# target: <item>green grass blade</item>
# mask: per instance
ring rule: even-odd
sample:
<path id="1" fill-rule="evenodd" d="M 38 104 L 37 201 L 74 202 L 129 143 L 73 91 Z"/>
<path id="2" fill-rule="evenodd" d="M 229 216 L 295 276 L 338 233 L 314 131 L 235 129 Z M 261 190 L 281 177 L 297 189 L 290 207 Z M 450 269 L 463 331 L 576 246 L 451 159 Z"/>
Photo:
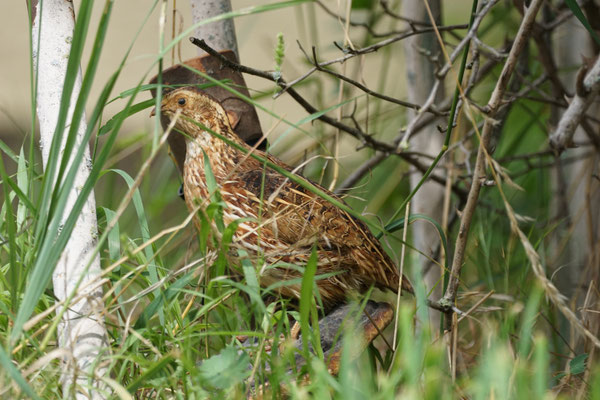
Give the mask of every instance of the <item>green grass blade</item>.
<path id="1" fill-rule="evenodd" d="M 150 231 L 145 210 L 139 188 L 136 188 L 133 194 L 132 200 L 136 213 L 137 217 L 142 240 L 146 242 L 150 240 Z M 145 247 L 144 252 L 146 257 L 149 262 L 149 271 L 151 279 L 151 284 L 156 284 L 158 280 L 157 266 L 155 262 L 150 260 L 155 259 L 155 249 L 153 245 Z M 122 177 L 130 189 L 134 186 L 134 179 L 129 174 L 122 170 L 117 169 L 108 170 L 117 174 Z"/>
<path id="2" fill-rule="evenodd" d="M 15 183 L 5 172 L 2 176 L 2 183 L 7 184 L 23 205 L 34 215 L 36 214 L 36 208 L 27 195 L 23 190 L 28 190 L 28 187 L 22 187 L 17 183 Z M 19 173 L 22 174 L 27 172 L 22 169 L 23 164 L 19 163 Z M 0 153 L 0 161 L 3 165 L 3 159 Z M 18 160 L 25 159 L 20 157 Z M 21 174 L 21 183 L 23 177 Z"/>
<path id="3" fill-rule="evenodd" d="M 165 303 L 173 300 L 181 291 L 181 289 L 190 283 L 194 277 L 194 272 L 190 272 L 185 275 L 174 282 L 164 290 L 160 291 L 159 295 L 155 297 L 151 303 L 146 307 L 136 322 L 134 329 L 138 330 L 146 327 L 150 319 L 162 308 Z"/>
<path id="4" fill-rule="evenodd" d="M 63 152 L 66 156 L 71 154 L 76 143 L 79 127 L 85 114 L 85 108 L 98 66 L 103 45 L 105 40 L 113 2 L 115 0 L 107 0 L 102 15 L 97 32 L 90 58 L 88 62 L 88 66 L 84 75 L 80 90 L 73 113 L 73 117 Z M 61 182 L 69 161 L 69 157 L 63 157 L 56 182 Z M 65 185 L 70 190 L 71 185 Z M 87 147 L 87 140 L 85 144 Z"/>
<path id="5" fill-rule="evenodd" d="M 98 132 L 98 136 L 104 135 L 112 130 L 116 121 L 120 120 L 120 119 L 129 117 L 154 105 L 154 100 L 148 100 L 138 103 L 137 103 L 126 109 L 116 114 L 110 119 L 100 128 Z"/>
<path id="6" fill-rule="evenodd" d="M 148 242 L 150 239 L 150 231 L 141 195 L 139 189 L 136 188 L 133 194 L 132 200 L 136 213 L 143 242 Z M 157 284 L 160 278 L 158 272 L 156 260 L 155 248 L 153 244 L 144 248 L 144 252 L 148 265 L 148 271 L 151 285 Z M 134 184 L 134 179 L 128 174 L 125 171 L 117 169 L 111 169 L 110 171 L 115 173 L 122 177 L 130 189 Z M 164 323 L 164 313 L 162 309 L 158 311 L 161 324 Z M 152 292 L 157 296 L 160 291 L 159 287 Z M 126 118 L 126 115 L 122 115 L 121 118 Z"/>
<path id="7" fill-rule="evenodd" d="M 13 188 L 20 201 L 18 206 L 17 215 L 17 229 L 23 229 L 25 224 L 28 209 L 31 215 L 36 215 L 37 211 L 29 198 L 29 187 L 30 177 L 28 173 L 26 158 L 24 154 L 23 148 L 21 148 L 17 165 L 17 182 L 16 189 Z M 31 178 L 32 182 L 34 179 L 32 176 Z"/>
<path id="8" fill-rule="evenodd" d="M 576 1 L 577 0 L 565 0 L 565 2 L 570 9 L 576 17 L 582 24 L 591 35 L 596 44 L 600 46 L 600 37 L 592 27 L 580 8 Z"/>
<path id="9" fill-rule="evenodd" d="M 548 342 L 545 336 L 539 335 L 534 340 L 533 373 L 533 398 L 541 399 L 545 397 L 546 392 L 548 389 L 548 380 L 549 376 L 548 369 L 549 363 Z"/>
<path id="10" fill-rule="evenodd" d="M 536 285 L 531 293 L 522 317 L 520 337 L 518 351 L 521 358 L 526 359 L 528 358 L 529 352 L 531 345 L 533 328 L 535 324 L 538 311 L 541 300 L 544 293 L 542 289 Z"/>
<path id="11" fill-rule="evenodd" d="M 11 309 L 13 312 L 18 309 L 18 296 L 20 284 L 21 272 L 21 266 L 17 264 L 16 227 L 16 222 L 12 207 L 10 186 L 8 182 L 13 182 L 7 175 L 5 169 L 4 162 L 1 152 L 0 154 L 0 177 L 2 178 L 4 193 L 4 215 L 8 236 L 9 260 L 8 275 L 10 287 L 11 303 Z"/>
<path id="12" fill-rule="evenodd" d="M 430 223 L 437 231 L 444 251 L 445 257 L 444 263 L 445 261 L 444 270 L 449 266 L 449 254 L 447 242 L 447 238 L 440 224 L 429 216 L 422 214 L 410 214 L 408 224 L 418 220 L 423 220 Z M 404 218 L 400 218 L 389 223 L 385 226 L 385 230 L 388 234 L 404 228 Z M 383 236 L 382 231 L 375 236 L 379 239 Z"/>
<path id="13" fill-rule="evenodd" d="M 302 280 L 300 302 L 300 319 L 304 357 L 308 362 L 310 353 L 309 354 L 308 339 L 314 334 L 311 331 L 309 321 L 311 308 L 315 307 L 313 299 L 313 288 L 315 284 L 314 279 L 316 272 L 318 259 L 316 247 L 313 247 L 310 257 L 305 268 Z"/>
<path id="14" fill-rule="evenodd" d="M 18 157 L 3 140 L 0 139 L 0 151 L 4 152 L 4 153 L 16 163 L 18 162 Z"/>
<path id="15" fill-rule="evenodd" d="M 0 364 L 3 368 L 13 380 L 23 391 L 28 396 L 34 399 L 41 399 L 34 391 L 27 381 L 13 363 L 4 347 L 0 345 Z"/>
<path id="16" fill-rule="evenodd" d="M 127 390 L 131 393 L 135 393 L 137 389 L 141 386 L 147 381 L 151 379 L 156 375 L 160 373 L 165 373 L 165 367 L 174 360 L 172 354 L 168 354 L 157 361 L 153 363 L 151 367 L 142 374 L 130 384 L 127 386 Z"/>
<path id="17" fill-rule="evenodd" d="M 119 259 L 121 251 L 120 240 L 120 232 L 119 223 L 117 222 L 112 229 L 108 234 L 108 239 L 107 239 L 109 255 L 111 262 Z M 112 210 L 103 206 L 98 209 L 105 215 L 106 225 L 109 225 L 111 221 L 115 218 L 116 213 Z"/>

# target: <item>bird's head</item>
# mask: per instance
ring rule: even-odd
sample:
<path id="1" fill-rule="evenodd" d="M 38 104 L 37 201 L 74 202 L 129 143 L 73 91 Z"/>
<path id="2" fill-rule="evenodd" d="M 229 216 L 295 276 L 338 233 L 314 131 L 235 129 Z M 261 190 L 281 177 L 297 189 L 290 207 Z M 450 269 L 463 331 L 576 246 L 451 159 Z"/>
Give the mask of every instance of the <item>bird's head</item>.
<path id="1" fill-rule="evenodd" d="M 237 116 L 233 113 L 226 112 L 222 105 L 213 97 L 199 89 L 191 86 L 176 89 L 165 94 L 161 104 L 161 113 L 170 119 L 179 115 L 174 127 L 193 138 L 197 138 L 201 135 L 208 135 L 203 129 L 191 120 L 195 121 L 214 131 L 228 137 L 236 135 L 230 135 L 233 131 L 232 127 L 237 123 Z M 150 115 L 155 115 L 154 109 Z"/>

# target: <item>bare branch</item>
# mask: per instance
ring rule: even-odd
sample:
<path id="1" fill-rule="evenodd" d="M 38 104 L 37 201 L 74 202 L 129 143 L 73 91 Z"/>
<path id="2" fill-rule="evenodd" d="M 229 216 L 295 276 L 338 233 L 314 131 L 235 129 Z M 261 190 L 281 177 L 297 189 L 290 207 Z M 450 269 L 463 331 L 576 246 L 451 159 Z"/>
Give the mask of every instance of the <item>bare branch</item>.
<path id="1" fill-rule="evenodd" d="M 557 129 L 550 137 L 550 146 L 559 153 L 565 149 L 572 146 L 573 137 L 577 128 L 585 114 L 588 108 L 592 103 L 600 91 L 600 55 L 591 69 L 586 73 L 584 78 L 579 83 L 577 92 L 569 106 L 560 119 Z"/>
<path id="2" fill-rule="evenodd" d="M 464 48 L 467 44 L 471 42 L 471 39 L 475 38 L 480 25 L 484 17 L 488 14 L 491 9 L 499 0 L 490 0 L 483 8 L 478 14 L 473 21 L 471 28 L 463 39 L 455 48 L 453 52 L 449 55 L 450 60 L 441 69 L 438 73 L 438 76 L 441 77 L 445 76 L 451 68 L 452 64 L 458 57 L 462 52 Z"/>
<path id="3" fill-rule="evenodd" d="M 419 29 L 408 30 L 397 35 L 374 44 L 360 49 L 340 49 L 345 53 L 343 56 L 327 61 L 319 63 L 319 67 L 322 68 L 337 63 L 343 63 L 348 60 L 357 56 L 371 53 L 391 44 L 415 35 L 434 32 L 434 28 L 423 28 Z M 304 74 L 294 80 L 289 82 L 285 88 L 284 88 L 273 97 L 276 98 L 291 87 L 304 80 L 317 70 L 317 68 L 313 67 Z M 443 31 L 459 29 L 465 29 L 467 25 L 462 24 L 452 26 L 438 27 L 438 31 Z"/>
<path id="4" fill-rule="evenodd" d="M 321 67 L 317 60 L 316 50 L 314 45 L 312 49 L 313 57 L 310 61 L 315 65 L 316 70 L 324 72 L 348 83 L 358 88 L 364 92 L 374 97 L 412 109 L 417 110 L 417 111 L 423 108 L 417 104 L 397 99 L 371 90 L 364 85 L 350 78 L 331 70 Z M 427 107 L 426 111 L 438 116 L 444 116 L 447 114 L 439 111 L 433 107 Z"/>
<path id="5" fill-rule="evenodd" d="M 286 81 L 277 74 L 259 70 L 236 63 L 235 64 L 207 45 L 205 41 L 195 38 L 190 38 L 191 42 L 195 45 L 202 48 L 208 53 L 219 59 L 225 65 L 235 70 L 263 78 L 274 82 L 283 88 L 288 88 L 288 93 L 295 100 L 310 114 L 314 114 L 320 111 L 313 106 L 297 92 L 286 83 Z M 395 153 L 396 147 L 388 143 L 379 141 L 359 129 L 348 126 L 326 115 L 319 115 L 318 119 L 351 135 L 357 139 L 364 145 L 380 151 Z"/>

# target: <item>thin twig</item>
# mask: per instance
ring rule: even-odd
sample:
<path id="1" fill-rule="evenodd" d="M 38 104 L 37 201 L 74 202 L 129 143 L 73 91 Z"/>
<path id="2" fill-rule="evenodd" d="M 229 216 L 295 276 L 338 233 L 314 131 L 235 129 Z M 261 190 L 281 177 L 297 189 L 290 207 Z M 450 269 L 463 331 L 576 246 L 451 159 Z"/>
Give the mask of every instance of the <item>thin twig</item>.
<path id="1" fill-rule="evenodd" d="M 412 109 L 419 111 L 422 107 L 417 104 L 395 98 L 375 92 L 364 85 L 348 77 L 331 70 L 321 67 L 318 62 L 315 48 L 313 45 L 312 50 L 313 58 L 309 60 L 318 71 L 324 72 L 348 83 L 358 88 L 364 92 L 374 97 Z M 434 107 L 430 107 L 426 110 L 437 116 L 446 116 L 446 113 L 440 112 Z"/>
<path id="2" fill-rule="evenodd" d="M 344 52 L 343 56 L 327 61 L 319 63 L 319 67 L 324 67 L 338 63 L 343 63 L 348 60 L 357 56 L 375 52 L 384 47 L 412 36 L 419 34 L 430 33 L 434 31 L 434 28 L 424 28 L 420 29 L 408 30 L 397 35 L 365 47 L 360 49 L 348 49 L 350 48 L 340 49 Z M 278 97 L 284 92 L 290 88 L 308 77 L 318 69 L 314 66 L 301 76 L 290 82 L 281 91 L 274 95 L 274 99 Z M 468 26 L 461 24 L 459 25 L 454 25 L 441 27 L 437 28 L 441 31 L 446 31 L 458 29 L 464 29 Z"/>
<path id="3" fill-rule="evenodd" d="M 340 21 L 345 24 L 351 26 L 360 27 L 366 29 L 369 34 L 373 37 L 377 38 L 389 36 L 400 33 L 394 30 L 386 32 L 381 33 L 377 32 L 372 28 L 372 24 L 365 22 L 358 22 L 350 20 L 350 19 L 337 14 L 333 11 L 328 8 L 322 1 L 316 0 L 316 2 L 326 13 Z"/>
<path id="4" fill-rule="evenodd" d="M 449 55 L 449 59 L 447 60 L 445 65 L 442 67 L 438 73 L 438 77 L 444 77 L 448 72 L 452 66 L 453 63 L 458 57 L 462 52 L 466 45 L 470 43 L 472 38 L 476 37 L 476 34 L 483 19 L 489 12 L 494 5 L 499 1 L 497 0 L 490 0 L 483 8 L 475 17 L 467 34 L 459 44 L 455 48 L 453 52 Z"/>
<path id="5" fill-rule="evenodd" d="M 473 312 L 494 293 L 494 290 L 491 290 L 479 300 L 468 310 L 457 320 L 457 324 L 459 323 Z"/>
<path id="6" fill-rule="evenodd" d="M 385 14 L 395 19 L 407 22 L 412 26 L 416 26 L 431 27 L 431 23 L 424 21 L 420 21 L 410 18 L 403 16 L 392 11 L 389 7 L 388 0 L 381 0 L 379 2 L 383 9 Z"/>

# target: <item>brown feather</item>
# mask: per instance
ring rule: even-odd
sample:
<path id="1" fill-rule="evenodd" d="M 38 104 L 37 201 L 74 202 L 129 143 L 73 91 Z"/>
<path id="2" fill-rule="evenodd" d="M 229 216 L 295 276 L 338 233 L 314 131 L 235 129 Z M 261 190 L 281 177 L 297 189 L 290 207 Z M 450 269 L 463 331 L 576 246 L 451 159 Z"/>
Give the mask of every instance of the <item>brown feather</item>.
<path id="1" fill-rule="evenodd" d="M 261 253 L 267 264 L 260 278 L 261 286 L 266 287 L 274 283 L 301 277 L 299 270 L 282 266 L 269 267 L 277 263 L 305 266 L 309 258 L 313 244 L 317 246 L 318 261 L 317 274 L 337 272 L 335 276 L 316 281 L 322 299 L 327 308 L 344 301 L 351 291 L 365 292 L 372 285 L 397 292 L 400 277 L 394 264 L 365 224 L 277 172 L 265 167 L 261 162 L 216 138 L 188 119 L 194 120 L 246 148 L 252 150 L 234 134 L 227 114 L 219 102 L 198 89 L 187 87 L 172 91 L 163 98 L 161 112 L 172 118 L 180 109 L 181 115 L 174 127 L 186 134 L 186 158 L 184 166 L 184 194 L 189 209 L 193 210 L 204 200 L 210 196 L 206 182 L 203 156 L 207 155 L 223 200 L 227 205 L 224 211 L 224 223 L 228 224 L 240 218 L 252 218 L 240 224 L 234 236 L 234 244 L 245 248 L 252 258 Z M 298 299 L 300 295 L 300 284 L 283 286 L 278 289 L 281 295 Z M 258 150 L 253 151 L 259 155 L 291 172 L 291 168 L 280 160 Z M 412 286 L 404 276 L 402 282 L 403 289 L 412 292 Z M 342 200 L 324 188 L 310 182 L 341 202 Z M 199 229 L 200 220 L 196 217 L 195 222 Z"/>

